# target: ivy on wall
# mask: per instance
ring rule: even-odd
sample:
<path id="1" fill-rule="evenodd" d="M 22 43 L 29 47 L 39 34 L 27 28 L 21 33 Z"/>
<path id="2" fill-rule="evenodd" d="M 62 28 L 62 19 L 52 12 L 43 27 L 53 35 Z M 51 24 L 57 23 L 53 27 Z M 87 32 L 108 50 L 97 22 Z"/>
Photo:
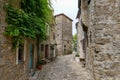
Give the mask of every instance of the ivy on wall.
<path id="1" fill-rule="evenodd" d="M 19 8 L 12 6 L 11 2 L 10 2 L 7 4 L 5 6 L 7 13 L 6 22 L 7 20 L 8 26 L 6 28 L 5 35 L 10 36 L 12 39 L 13 44 L 13 48 L 16 48 L 18 43 L 22 43 L 25 38 L 29 38 L 34 39 L 40 37 L 41 40 L 45 40 L 47 36 L 46 34 L 47 26 L 48 24 L 52 24 L 53 22 L 53 18 L 52 9 L 50 5 L 50 1 L 46 0 L 22 0 L 19 2 L 21 2 L 20 4 L 20 8 Z"/>

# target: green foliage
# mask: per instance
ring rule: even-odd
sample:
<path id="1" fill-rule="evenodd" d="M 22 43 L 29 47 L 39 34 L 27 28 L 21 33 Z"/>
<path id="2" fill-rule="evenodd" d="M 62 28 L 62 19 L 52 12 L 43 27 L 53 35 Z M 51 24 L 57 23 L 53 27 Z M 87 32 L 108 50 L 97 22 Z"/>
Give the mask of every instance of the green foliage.
<path id="1" fill-rule="evenodd" d="M 21 0 L 21 8 L 17 8 L 13 6 L 12 5 L 10 1 L 7 5 L 6 3 L 5 7 L 7 12 L 6 22 L 7 20 L 8 26 L 7 25 L 6 30 L 4 34 L 9 36 L 11 37 L 13 42 L 13 46 L 14 48 L 16 47 L 18 43 L 22 43 L 25 38 L 29 38 L 34 39 L 38 37 L 40 37 L 41 40 L 45 40 L 47 37 L 46 30 L 47 32 L 47 24 L 52 24 L 53 20 L 52 8 L 50 6 L 50 2 L 47 0 Z"/>
<path id="2" fill-rule="evenodd" d="M 73 35 L 73 39 L 76 40 L 77 40 L 77 33 Z"/>
<path id="3" fill-rule="evenodd" d="M 74 47 L 73 45 L 74 50 L 77 50 L 77 32 L 74 36 L 73 34 L 73 43 Z"/>
<path id="4" fill-rule="evenodd" d="M 51 23 L 53 18 L 52 13 L 53 15 L 52 10 L 52 8 L 50 4 L 50 1 L 48 0 L 22 0 L 21 3 L 21 8 L 26 12 L 33 16 L 36 16 L 40 18 L 47 23 Z"/>
<path id="5" fill-rule="evenodd" d="M 46 64 L 46 61 L 44 60 L 39 60 L 37 63 L 37 65 L 42 65 Z"/>
<path id="6" fill-rule="evenodd" d="M 80 55 L 78 53 L 74 56 L 79 57 L 80 57 Z"/>

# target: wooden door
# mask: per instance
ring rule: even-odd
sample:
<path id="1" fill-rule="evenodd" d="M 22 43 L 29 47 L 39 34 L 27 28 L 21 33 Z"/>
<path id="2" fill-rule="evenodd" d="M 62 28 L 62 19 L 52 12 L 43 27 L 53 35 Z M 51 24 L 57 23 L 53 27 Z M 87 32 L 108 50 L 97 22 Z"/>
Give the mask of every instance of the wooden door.
<path id="1" fill-rule="evenodd" d="M 32 69 L 33 69 L 34 61 L 34 48 L 33 44 L 30 44 L 29 49 L 30 54 L 29 52 L 30 55 L 29 58 L 29 68 Z"/>
<path id="2" fill-rule="evenodd" d="M 49 45 L 45 45 L 45 58 L 48 58 L 49 50 Z"/>

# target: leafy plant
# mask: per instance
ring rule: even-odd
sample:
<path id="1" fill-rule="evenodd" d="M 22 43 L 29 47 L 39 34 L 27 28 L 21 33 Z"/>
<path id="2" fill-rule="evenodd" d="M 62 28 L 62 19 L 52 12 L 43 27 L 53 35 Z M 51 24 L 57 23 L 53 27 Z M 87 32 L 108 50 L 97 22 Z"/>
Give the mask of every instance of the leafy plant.
<path id="1" fill-rule="evenodd" d="M 76 52 L 77 51 L 77 33 L 73 35 L 73 48 Z"/>
<path id="2" fill-rule="evenodd" d="M 37 65 L 42 65 L 46 64 L 46 61 L 45 60 L 41 60 L 37 62 Z"/>
<path id="3" fill-rule="evenodd" d="M 74 56 L 79 57 L 80 57 L 80 55 L 78 53 Z"/>
<path id="4" fill-rule="evenodd" d="M 4 34 L 11 37 L 13 42 L 13 48 L 17 48 L 16 47 L 18 43 L 22 43 L 25 38 L 29 38 L 34 39 L 40 37 L 41 40 L 45 40 L 47 37 L 47 33 L 46 35 L 47 30 L 47 26 L 49 23 L 49 25 L 53 23 L 53 19 L 52 8 L 50 6 L 50 2 L 47 0 L 21 0 L 21 5 L 20 7 L 22 8 L 18 8 L 13 6 L 11 1 L 13 0 L 10 0 L 5 6 L 6 12 L 7 10 L 7 15 L 6 20 L 8 24 L 7 28 L 6 26 L 6 32 L 5 30 Z"/>

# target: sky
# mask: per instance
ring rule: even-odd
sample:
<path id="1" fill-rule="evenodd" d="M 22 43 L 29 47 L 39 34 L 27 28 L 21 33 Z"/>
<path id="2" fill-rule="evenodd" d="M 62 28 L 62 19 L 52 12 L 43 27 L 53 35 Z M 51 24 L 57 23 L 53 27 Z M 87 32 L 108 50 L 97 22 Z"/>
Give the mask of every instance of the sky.
<path id="1" fill-rule="evenodd" d="M 63 13 L 72 19 L 73 21 L 72 31 L 73 35 L 77 32 L 76 31 L 75 24 L 77 20 L 76 21 L 76 17 L 78 9 L 78 0 L 51 0 L 53 8 L 54 8 L 54 15 L 58 14 Z"/>

